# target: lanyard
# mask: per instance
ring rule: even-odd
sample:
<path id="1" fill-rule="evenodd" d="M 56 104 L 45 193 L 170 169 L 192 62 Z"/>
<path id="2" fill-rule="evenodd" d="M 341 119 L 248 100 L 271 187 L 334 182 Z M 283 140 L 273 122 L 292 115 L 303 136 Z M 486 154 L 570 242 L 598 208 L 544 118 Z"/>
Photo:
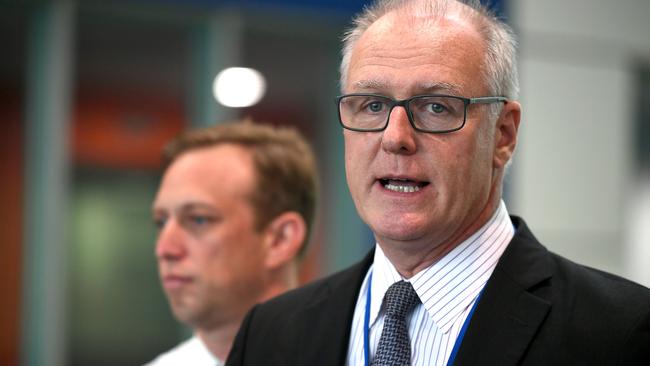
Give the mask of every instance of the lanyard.
<path id="1" fill-rule="evenodd" d="M 370 362 L 369 363 L 370 358 L 369 333 L 369 324 L 370 310 L 371 292 L 371 288 L 373 272 L 370 272 L 368 283 L 367 295 L 366 300 L 366 305 L 364 319 L 364 356 L 365 366 L 369 366 Z"/>
<path id="2" fill-rule="evenodd" d="M 364 356 L 365 366 L 369 366 L 370 362 L 369 327 L 371 292 L 372 277 L 373 273 L 371 272 L 369 276 L 367 293 L 366 294 L 366 305 L 364 317 Z M 448 358 L 447 366 L 452 366 L 455 360 L 458 351 L 470 322 L 470 320 L 481 297 L 482 291 L 479 294 L 465 320 L 458 336 L 456 340 L 449 359 Z"/>

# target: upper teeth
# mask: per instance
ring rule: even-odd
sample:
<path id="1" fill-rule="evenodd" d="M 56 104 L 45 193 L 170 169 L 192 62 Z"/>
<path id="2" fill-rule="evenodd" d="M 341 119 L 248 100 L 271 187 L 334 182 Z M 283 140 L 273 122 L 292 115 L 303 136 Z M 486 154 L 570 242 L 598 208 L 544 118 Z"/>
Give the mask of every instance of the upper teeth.
<path id="1" fill-rule="evenodd" d="M 420 190 L 420 186 L 404 186 L 392 184 L 391 185 L 390 183 L 385 185 L 385 188 L 392 191 L 407 193 L 411 193 L 416 192 Z"/>

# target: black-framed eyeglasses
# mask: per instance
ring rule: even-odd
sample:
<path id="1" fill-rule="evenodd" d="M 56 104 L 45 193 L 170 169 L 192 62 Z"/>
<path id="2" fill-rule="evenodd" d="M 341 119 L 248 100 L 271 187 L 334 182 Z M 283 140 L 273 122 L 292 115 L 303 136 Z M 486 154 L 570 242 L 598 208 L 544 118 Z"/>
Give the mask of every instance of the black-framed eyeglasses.
<path id="1" fill-rule="evenodd" d="M 390 115 L 394 107 L 401 106 L 405 108 L 411 125 L 417 131 L 432 133 L 446 133 L 459 130 L 466 124 L 467 109 L 470 104 L 481 104 L 504 103 L 508 101 L 506 97 L 484 97 L 468 98 L 456 96 L 435 94 L 427 95 L 419 95 L 403 100 L 396 100 L 386 96 L 375 94 L 355 93 L 338 96 L 336 99 L 340 124 L 345 128 L 350 130 L 364 132 L 383 131 L 388 125 Z"/>

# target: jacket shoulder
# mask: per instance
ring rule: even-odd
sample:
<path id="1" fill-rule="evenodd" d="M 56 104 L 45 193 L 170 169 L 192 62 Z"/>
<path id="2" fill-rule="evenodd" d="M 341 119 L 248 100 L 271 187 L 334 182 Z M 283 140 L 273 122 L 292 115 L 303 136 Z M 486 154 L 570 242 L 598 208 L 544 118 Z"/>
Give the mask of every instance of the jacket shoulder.
<path id="1" fill-rule="evenodd" d="M 331 348 L 331 352 L 324 353 L 335 358 L 342 353 L 347 340 L 351 318 L 358 291 L 372 258 L 370 254 L 363 261 L 347 269 L 276 297 L 264 303 L 256 305 L 246 316 L 240 328 L 228 359 L 227 365 L 285 365 L 298 364 L 297 359 L 311 355 L 322 354 L 313 350 Z M 320 363 L 327 362 L 325 357 L 321 357 Z"/>
<path id="2" fill-rule="evenodd" d="M 551 364 L 563 362 L 577 364 L 583 364 L 590 360 L 595 364 L 629 365 L 646 364 L 650 356 L 650 306 L 650 289 L 620 276 L 577 263 L 545 249 L 532 234 L 523 221 L 519 218 L 517 234 L 511 243 L 511 257 L 504 271 L 527 292 L 549 304 L 550 310 L 527 353 L 529 359 L 545 360 Z"/>
<path id="3" fill-rule="evenodd" d="M 610 314 L 616 314 L 619 322 L 628 317 L 634 317 L 644 312 L 650 312 L 650 289 L 617 275 L 576 263 L 555 253 L 549 252 L 549 256 L 555 268 L 552 282 L 563 290 L 566 296 L 572 300 L 573 304 L 596 309 L 600 312 L 610 312 Z"/>
<path id="4" fill-rule="evenodd" d="M 333 294 L 334 291 L 344 288 L 355 287 L 359 287 L 368 267 L 363 261 L 353 266 L 323 278 L 314 281 L 303 286 L 289 291 L 265 302 L 258 306 L 258 311 L 264 313 L 268 312 L 273 313 L 277 311 L 280 313 L 273 315 L 289 314 L 292 312 L 287 309 L 297 309 L 309 307 L 322 301 Z M 358 282 L 358 286 L 354 285 Z"/>

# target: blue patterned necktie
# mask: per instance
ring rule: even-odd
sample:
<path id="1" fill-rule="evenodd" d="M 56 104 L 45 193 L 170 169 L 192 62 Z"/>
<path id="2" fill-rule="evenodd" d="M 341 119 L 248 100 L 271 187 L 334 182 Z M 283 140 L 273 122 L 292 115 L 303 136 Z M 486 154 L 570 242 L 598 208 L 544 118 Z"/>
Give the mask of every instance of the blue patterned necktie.
<path id="1" fill-rule="evenodd" d="M 371 366 L 406 366 L 410 365 L 411 351 L 410 344 L 406 322 L 406 315 L 421 301 L 410 283 L 402 280 L 391 285 L 388 289 L 384 297 L 384 304 L 386 313 L 383 327 L 377 351 Z"/>

